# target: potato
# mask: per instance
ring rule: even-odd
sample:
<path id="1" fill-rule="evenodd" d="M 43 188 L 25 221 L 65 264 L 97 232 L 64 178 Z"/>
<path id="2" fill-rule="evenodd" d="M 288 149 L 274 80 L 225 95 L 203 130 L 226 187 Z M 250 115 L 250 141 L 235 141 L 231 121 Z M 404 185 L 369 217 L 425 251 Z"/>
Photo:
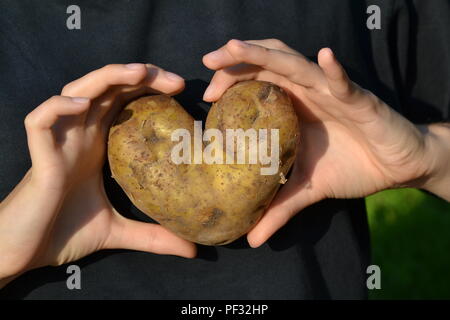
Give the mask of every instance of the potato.
<path id="1" fill-rule="evenodd" d="M 234 152 L 226 152 L 226 140 L 221 147 L 219 137 L 211 142 L 205 141 L 200 146 L 206 153 L 208 146 L 219 148 L 210 155 L 223 155 L 224 163 L 227 157 L 235 156 L 238 151 L 244 151 L 246 164 L 174 163 L 171 156 L 175 146 L 180 145 L 180 141 L 172 141 L 172 133 L 179 128 L 187 129 L 190 135 L 191 148 L 179 153 L 194 162 L 194 120 L 171 96 L 159 95 L 143 97 L 132 102 L 125 107 L 109 130 L 108 157 L 112 175 L 128 196 L 136 207 L 176 234 L 188 240 L 205 245 L 221 245 L 229 243 L 247 233 L 259 220 L 270 203 L 295 159 L 299 137 L 299 124 L 289 96 L 280 88 L 272 83 L 260 81 L 244 81 L 233 86 L 226 91 L 219 101 L 213 104 L 207 118 L 205 129 L 216 128 L 226 137 L 226 129 L 261 129 L 279 129 L 279 166 L 272 175 L 261 175 L 261 169 L 270 166 L 259 163 L 248 164 L 250 156 L 249 139 L 245 145 L 239 145 L 236 141 L 232 144 L 235 148 Z M 272 138 L 269 130 L 267 142 L 270 156 L 272 150 Z"/>

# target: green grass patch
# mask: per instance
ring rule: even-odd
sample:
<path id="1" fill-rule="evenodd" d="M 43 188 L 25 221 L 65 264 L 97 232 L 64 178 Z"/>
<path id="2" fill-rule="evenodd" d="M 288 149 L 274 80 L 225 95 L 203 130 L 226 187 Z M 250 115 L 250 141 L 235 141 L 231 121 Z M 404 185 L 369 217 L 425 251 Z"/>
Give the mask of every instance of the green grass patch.
<path id="1" fill-rule="evenodd" d="M 372 245 L 372 263 L 381 266 L 381 289 L 369 291 L 369 299 L 450 299 L 450 203 L 416 189 L 401 189 L 384 191 L 366 198 Z"/>

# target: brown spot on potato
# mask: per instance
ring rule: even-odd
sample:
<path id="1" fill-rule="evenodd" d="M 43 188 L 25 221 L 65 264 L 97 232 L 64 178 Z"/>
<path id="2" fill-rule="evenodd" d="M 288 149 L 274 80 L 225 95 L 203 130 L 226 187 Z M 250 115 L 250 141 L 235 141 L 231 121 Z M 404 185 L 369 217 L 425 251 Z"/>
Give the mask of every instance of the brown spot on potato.
<path id="1" fill-rule="evenodd" d="M 210 227 L 214 226 L 217 222 L 219 218 L 221 218 L 224 214 L 225 213 L 221 210 L 217 208 L 214 208 L 206 214 L 206 218 L 205 221 L 202 222 L 202 225 L 206 227 Z"/>
<path id="2" fill-rule="evenodd" d="M 263 103 L 264 103 L 266 99 L 267 99 L 270 94 L 272 90 L 272 86 L 267 84 L 261 88 L 257 94 L 258 99 Z"/>
<path id="3" fill-rule="evenodd" d="M 161 139 L 157 136 L 155 135 L 157 134 L 154 134 L 150 135 L 148 138 L 147 136 L 147 141 L 149 141 L 149 142 L 154 144 L 160 141 Z"/>
<path id="4" fill-rule="evenodd" d="M 133 164 L 136 162 L 133 162 L 128 165 L 132 172 L 134 178 L 137 183 L 140 187 L 142 189 L 144 189 L 147 184 L 147 181 L 145 173 L 143 169 L 143 166 L 138 164 Z"/>

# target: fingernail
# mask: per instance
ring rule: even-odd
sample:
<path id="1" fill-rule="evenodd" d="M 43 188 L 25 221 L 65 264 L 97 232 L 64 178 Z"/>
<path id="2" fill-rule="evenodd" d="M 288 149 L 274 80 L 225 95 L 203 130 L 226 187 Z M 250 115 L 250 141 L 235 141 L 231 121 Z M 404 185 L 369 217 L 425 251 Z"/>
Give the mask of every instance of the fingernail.
<path id="1" fill-rule="evenodd" d="M 210 84 L 205 91 L 203 98 L 204 100 L 208 100 L 213 93 L 214 88 L 213 88 L 211 84 Z"/>
<path id="2" fill-rule="evenodd" d="M 334 57 L 334 53 L 332 49 L 327 47 L 323 48 L 324 51 L 328 51 L 328 54 L 333 57 Z"/>
<path id="3" fill-rule="evenodd" d="M 85 104 L 89 102 L 89 99 L 84 97 L 75 97 L 71 98 L 74 103 L 83 104 Z"/>
<path id="4" fill-rule="evenodd" d="M 218 50 L 214 50 L 216 51 L 213 51 L 205 55 L 208 59 L 215 60 L 219 60 L 223 55 L 224 54 L 220 51 Z"/>
<path id="5" fill-rule="evenodd" d="M 140 63 L 129 63 L 131 64 L 126 64 L 125 66 L 126 68 L 134 70 L 142 68 L 142 64 Z"/>
<path id="6" fill-rule="evenodd" d="M 166 70 L 165 74 L 168 79 L 172 81 L 178 81 L 176 82 L 183 81 L 184 79 L 176 74 L 175 74 L 171 72 L 167 72 Z"/>

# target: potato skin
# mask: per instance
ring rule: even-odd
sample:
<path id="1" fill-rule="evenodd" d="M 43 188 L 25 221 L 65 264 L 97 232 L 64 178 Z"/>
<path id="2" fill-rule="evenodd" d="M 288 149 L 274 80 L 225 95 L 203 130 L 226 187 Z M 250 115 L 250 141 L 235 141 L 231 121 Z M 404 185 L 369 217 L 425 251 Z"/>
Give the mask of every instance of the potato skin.
<path id="1" fill-rule="evenodd" d="M 219 101 L 213 104 L 207 118 L 205 129 L 214 128 L 221 130 L 225 138 L 225 129 L 279 129 L 280 155 L 279 173 L 272 175 L 260 175 L 261 164 L 174 164 L 171 160 L 171 150 L 178 142 L 171 142 L 171 135 L 174 129 L 184 128 L 190 131 L 193 145 L 194 119 L 172 98 L 165 95 L 147 96 L 134 101 L 126 106 L 110 129 L 108 144 L 108 158 L 113 178 L 117 181 L 136 207 L 173 232 L 187 240 L 206 245 L 223 245 L 231 242 L 248 232 L 262 216 L 279 187 L 280 173 L 286 175 L 293 163 L 296 155 L 299 137 L 299 124 L 289 96 L 281 89 L 272 83 L 260 81 L 245 81 L 237 84 L 227 90 Z"/>

